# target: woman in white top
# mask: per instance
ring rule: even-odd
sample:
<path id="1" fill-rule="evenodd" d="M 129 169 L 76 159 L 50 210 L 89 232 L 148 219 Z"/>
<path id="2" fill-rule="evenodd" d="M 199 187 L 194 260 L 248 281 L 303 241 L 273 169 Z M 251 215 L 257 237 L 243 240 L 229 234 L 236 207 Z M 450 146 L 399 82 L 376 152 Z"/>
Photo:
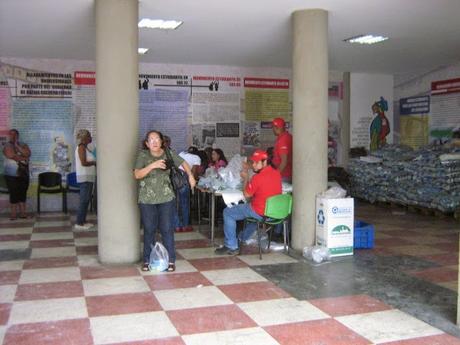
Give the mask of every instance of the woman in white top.
<path id="1" fill-rule="evenodd" d="M 78 130 L 77 137 L 77 141 L 78 145 L 75 152 L 76 162 L 76 179 L 79 184 L 80 192 L 79 194 L 80 198 L 79 207 L 76 220 L 75 229 L 80 230 L 87 230 L 94 225 L 86 222 L 86 217 L 89 203 L 92 195 L 93 187 L 96 177 L 96 160 L 94 154 L 86 147 L 93 141 L 90 133 L 87 129 Z"/>

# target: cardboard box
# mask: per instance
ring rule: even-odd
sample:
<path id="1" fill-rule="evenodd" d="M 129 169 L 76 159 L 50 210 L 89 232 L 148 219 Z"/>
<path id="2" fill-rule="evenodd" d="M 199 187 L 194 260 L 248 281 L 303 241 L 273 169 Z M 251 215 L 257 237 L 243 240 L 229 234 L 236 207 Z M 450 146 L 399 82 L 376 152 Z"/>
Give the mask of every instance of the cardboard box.
<path id="1" fill-rule="evenodd" d="M 331 256 L 338 256 L 353 255 L 354 209 L 354 198 L 326 199 L 317 197 L 316 202 L 316 244 L 325 246 L 329 249 Z"/>

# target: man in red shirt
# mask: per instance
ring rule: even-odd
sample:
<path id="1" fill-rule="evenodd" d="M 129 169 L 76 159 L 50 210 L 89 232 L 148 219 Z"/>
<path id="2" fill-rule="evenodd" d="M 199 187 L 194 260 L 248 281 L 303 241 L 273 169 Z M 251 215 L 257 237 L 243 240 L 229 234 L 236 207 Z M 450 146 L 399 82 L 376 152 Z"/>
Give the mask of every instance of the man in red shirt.
<path id="1" fill-rule="evenodd" d="M 281 180 L 281 176 L 279 172 L 266 163 L 268 156 L 266 152 L 262 150 L 256 150 L 250 158 L 252 162 L 252 169 L 256 174 L 249 180 L 248 167 L 247 163 L 240 174 L 243 180 L 243 193 L 246 198 L 251 198 L 250 203 L 241 204 L 231 207 L 225 208 L 223 213 L 224 221 L 224 245 L 216 249 L 215 253 L 221 255 L 235 255 L 239 253 L 239 248 L 236 233 L 237 221 L 242 220 L 249 217 L 262 220 L 264 213 L 266 200 L 270 197 L 282 193 Z M 240 234 L 239 239 L 243 242 L 249 239 L 256 230 L 256 223 L 248 223 L 246 227 Z"/>
<path id="2" fill-rule="evenodd" d="M 292 135 L 286 131 L 285 127 L 285 123 L 284 119 L 280 118 L 275 118 L 272 122 L 272 128 L 276 138 L 274 149 L 273 161 L 272 162 L 278 171 L 280 171 L 283 181 L 291 183 L 292 181 Z"/>

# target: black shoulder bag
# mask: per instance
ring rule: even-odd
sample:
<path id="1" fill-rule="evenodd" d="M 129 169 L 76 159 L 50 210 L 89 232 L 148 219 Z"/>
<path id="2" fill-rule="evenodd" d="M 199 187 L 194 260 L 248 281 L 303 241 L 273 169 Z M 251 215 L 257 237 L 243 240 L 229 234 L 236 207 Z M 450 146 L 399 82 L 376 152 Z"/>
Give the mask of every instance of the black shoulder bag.
<path id="1" fill-rule="evenodd" d="M 176 194 L 177 194 L 179 190 L 188 184 L 188 177 L 186 173 L 175 165 L 174 160 L 173 160 L 169 149 L 165 149 L 166 154 L 167 158 L 166 163 L 166 168 L 171 170 L 170 171 L 170 178 L 172 186 Z"/>

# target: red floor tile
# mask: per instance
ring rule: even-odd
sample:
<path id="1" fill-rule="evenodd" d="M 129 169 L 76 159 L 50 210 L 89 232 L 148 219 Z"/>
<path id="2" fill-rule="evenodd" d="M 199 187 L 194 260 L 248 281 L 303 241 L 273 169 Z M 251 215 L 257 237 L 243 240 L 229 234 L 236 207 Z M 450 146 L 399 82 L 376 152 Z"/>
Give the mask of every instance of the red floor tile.
<path id="1" fill-rule="evenodd" d="M 429 245 L 432 247 L 449 252 L 459 253 L 459 244 L 457 240 L 456 242 L 448 243 L 441 243 Z"/>
<path id="2" fill-rule="evenodd" d="M 43 258 L 38 258 L 25 261 L 24 266 L 23 264 L 23 269 L 29 269 L 50 268 L 67 267 L 78 266 L 78 260 L 76 256 L 71 256 L 67 257 Z"/>
<path id="3" fill-rule="evenodd" d="M 0 235 L 0 241 L 26 241 L 30 240 L 31 236 L 30 234 L 17 234 L 15 235 Z"/>
<path id="4" fill-rule="evenodd" d="M 98 246 L 76 246 L 76 251 L 77 255 L 97 255 L 98 253 Z"/>
<path id="5" fill-rule="evenodd" d="M 18 285 L 17 292 L 16 291 L 15 301 L 34 300 L 56 298 L 62 298 L 79 297 L 84 295 L 83 287 L 81 281 L 70 281 L 68 282 L 38 283 L 34 284 L 24 284 Z"/>
<path id="6" fill-rule="evenodd" d="M 235 305 L 230 305 L 226 306 L 219 306 L 171 311 L 167 312 L 169 318 L 180 334 L 194 334 L 198 333 L 220 331 L 236 329 L 253 327 L 257 326 L 255 322 L 243 312 L 240 308 Z"/>
<path id="7" fill-rule="evenodd" d="M 4 304 L 0 304 L 0 325 L 6 325 L 8 321 L 12 304 L 10 303 L 2 303 Z"/>
<path id="8" fill-rule="evenodd" d="M 163 310 L 151 291 L 146 293 L 134 293 L 113 295 L 85 297 L 86 299 L 88 314 L 91 317 L 107 315 L 115 315 L 148 312 Z"/>
<path id="9" fill-rule="evenodd" d="M 447 334 L 438 335 L 416 338 L 410 339 L 384 343 L 379 344 L 381 345 L 460 345 L 460 339 L 459 339 Z"/>
<path id="10" fill-rule="evenodd" d="M 435 267 L 437 268 L 432 268 L 421 271 L 415 272 L 408 272 L 408 274 L 434 283 L 439 283 L 453 281 L 457 281 L 458 277 L 458 272 L 449 268 L 443 267 Z"/>
<path id="11" fill-rule="evenodd" d="M 444 254 L 432 255 L 428 255 L 421 257 L 423 258 L 436 263 L 443 265 L 458 265 L 459 261 L 458 253 L 448 253 Z"/>
<path id="12" fill-rule="evenodd" d="M 21 271 L 1 271 L 0 274 L 0 285 L 6 285 L 13 284 L 17 284 L 19 280 L 21 273 Z"/>
<path id="13" fill-rule="evenodd" d="M 47 233 L 64 232 L 68 232 L 72 231 L 72 227 L 70 226 L 55 226 L 53 227 L 43 227 L 35 228 L 33 229 L 33 233 Z"/>
<path id="14" fill-rule="evenodd" d="M 57 239 L 55 240 L 42 240 L 30 241 L 30 247 L 33 248 L 43 248 L 62 247 L 67 247 L 74 246 L 74 240 L 72 239 Z"/>
<path id="15" fill-rule="evenodd" d="M 382 246 L 382 247 L 391 246 L 396 246 L 408 244 L 414 244 L 406 239 L 397 237 L 392 237 L 394 238 L 375 239 L 375 245 Z"/>
<path id="16" fill-rule="evenodd" d="M 257 282 L 255 283 L 250 283 L 234 284 L 219 286 L 219 289 L 227 295 L 233 302 L 237 303 L 257 301 L 273 299 L 286 298 L 291 297 L 288 293 L 283 290 L 270 282 Z"/>
<path id="17" fill-rule="evenodd" d="M 220 257 L 216 258 L 209 258 L 189 260 L 189 261 L 196 269 L 200 271 L 215 270 L 222 269 L 241 268 L 248 267 L 248 265 L 235 257 Z"/>
<path id="18" fill-rule="evenodd" d="M 80 345 L 92 345 L 93 343 L 90 327 L 89 319 L 75 319 L 73 320 L 68 320 L 52 322 L 35 323 L 27 324 L 14 325 L 8 328 L 4 340 L 3 345 L 28 345 L 32 344 L 37 345 L 61 345 L 65 344 Z"/>
<path id="19" fill-rule="evenodd" d="M 348 296 L 329 298 L 316 299 L 307 301 L 309 302 L 326 313 L 334 317 L 355 314 L 374 312 L 388 310 L 393 308 L 384 303 L 367 295 L 357 295 L 353 296 Z"/>
<path id="20" fill-rule="evenodd" d="M 176 249 L 184 249 L 199 248 L 203 248 L 210 247 L 211 245 L 209 241 L 209 240 L 204 239 L 201 239 L 197 240 L 190 240 L 180 241 L 176 241 L 175 245 Z"/>
<path id="21" fill-rule="evenodd" d="M 264 327 L 265 330 L 282 345 L 320 344 L 323 345 L 367 345 L 371 343 L 370 341 L 364 338 L 333 319 L 324 319 L 326 320 L 321 320 L 302 322 Z"/>
<path id="22" fill-rule="evenodd" d="M 90 267 L 80 267 L 81 274 L 82 280 L 88 279 L 111 278 L 119 277 L 138 276 L 140 275 L 139 270 L 135 267 L 107 267 L 103 266 L 99 267 L 94 267 L 88 266 Z"/>
<path id="23" fill-rule="evenodd" d="M 118 343 L 114 344 L 109 344 L 112 345 L 185 345 L 185 344 L 181 337 L 169 337 L 167 338 L 163 338 L 148 340 L 129 342 Z"/>
<path id="24" fill-rule="evenodd" d="M 33 227 L 34 223 L 32 220 L 32 222 L 28 221 L 29 222 L 22 222 L 12 221 L 8 223 L 1 223 L 0 225 L 0 229 L 13 228 L 20 228 Z"/>
<path id="25" fill-rule="evenodd" d="M 80 232 L 74 232 L 74 238 L 94 238 L 98 236 L 98 235 L 97 231 L 82 231 Z"/>
<path id="26" fill-rule="evenodd" d="M 201 273 L 197 272 L 191 272 L 189 273 L 167 274 L 158 275 L 144 276 L 144 279 L 153 291 L 158 290 L 174 289 L 194 287 L 201 284 L 201 285 L 206 286 L 212 285 Z"/>

